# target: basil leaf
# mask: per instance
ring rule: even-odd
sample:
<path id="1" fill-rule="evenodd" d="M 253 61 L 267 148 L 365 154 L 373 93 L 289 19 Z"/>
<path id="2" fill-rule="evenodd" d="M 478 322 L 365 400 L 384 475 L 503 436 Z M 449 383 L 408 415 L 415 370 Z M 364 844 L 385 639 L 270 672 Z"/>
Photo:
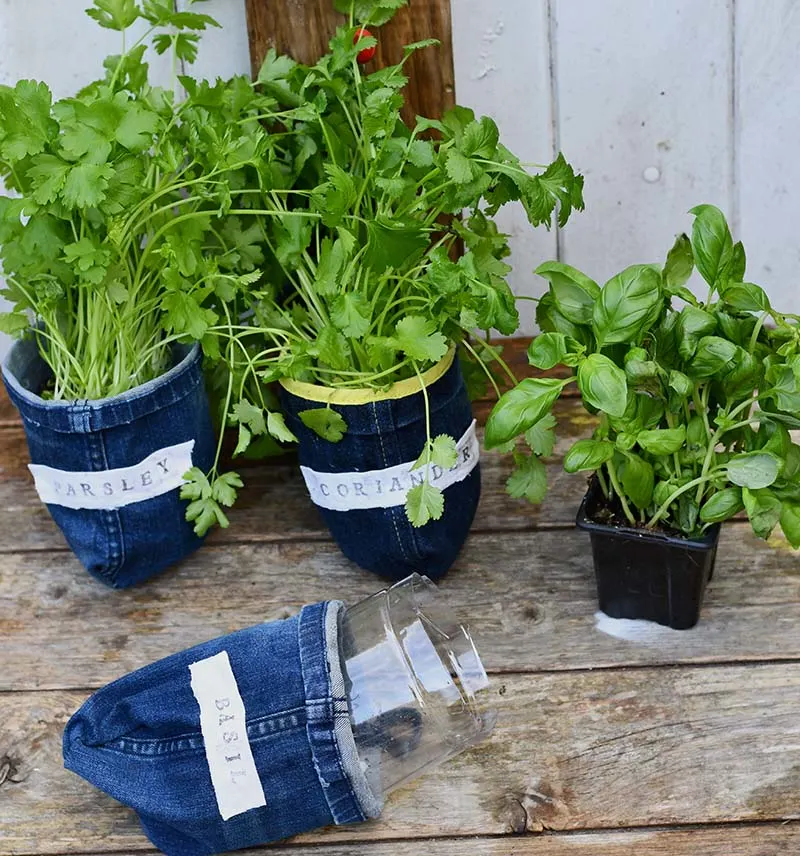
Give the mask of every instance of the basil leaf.
<path id="1" fill-rule="evenodd" d="M 624 461 L 621 468 L 620 479 L 623 489 L 630 500 L 640 509 L 645 509 L 651 504 L 654 490 L 654 470 L 650 463 L 637 455 L 629 452 L 624 454 Z"/>
<path id="2" fill-rule="evenodd" d="M 742 283 L 729 286 L 725 291 L 723 299 L 726 304 L 739 311 L 756 312 L 765 312 L 771 308 L 767 295 L 761 287 L 752 283 Z"/>
<path id="3" fill-rule="evenodd" d="M 780 472 L 781 462 L 779 458 L 770 452 L 757 451 L 740 454 L 732 458 L 726 465 L 727 473 L 729 480 L 739 486 L 757 490 L 768 487 L 774 483 Z"/>
<path id="4" fill-rule="evenodd" d="M 528 358 L 531 365 L 544 370 L 548 370 L 559 364 L 564 363 L 570 350 L 576 346 L 580 347 L 576 341 L 569 338 L 562 333 L 552 332 L 540 333 L 531 343 L 528 350 Z"/>
<path id="5" fill-rule="evenodd" d="M 649 453 L 657 456 L 670 455 L 682 448 L 686 441 L 686 429 L 682 424 L 679 428 L 647 430 L 640 432 L 637 437 L 637 441 L 640 447 Z"/>
<path id="6" fill-rule="evenodd" d="M 764 540 L 768 539 L 781 517 L 782 505 L 779 499 L 767 490 L 752 490 L 745 488 L 743 492 L 744 505 L 753 530 L 756 535 Z"/>
<path id="7" fill-rule="evenodd" d="M 599 347 L 614 343 L 635 340 L 641 331 L 655 322 L 663 305 L 660 275 L 650 265 L 633 265 L 613 277 L 605 284 L 595 305 L 592 317 L 592 325 Z"/>
<path id="8" fill-rule="evenodd" d="M 592 406 L 614 417 L 623 417 L 627 406 L 627 384 L 624 372 L 607 357 L 598 353 L 593 353 L 578 368 L 578 383 L 583 399 Z"/>
<path id="9" fill-rule="evenodd" d="M 780 516 L 780 521 L 781 527 L 786 538 L 794 549 L 800 549 L 800 505 L 792 504 L 783 504 Z"/>
<path id="10" fill-rule="evenodd" d="M 566 472 L 571 473 L 587 470 L 595 471 L 612 458 L 614 453 L 614 444 L 606 440 L 581 439 L 576 442 L 567 453 L 564 459 L 563 466 Z"/>
<path id="11" fill-rule="evenodd" d="M 548 413 L 564 387 L 570 381 L 551 378 L 526 378 L 515 387 L 502 395 L 490 414 L 486 424 L 484 444 L 487 449 L 495 448 L 504 444 L 528 430 Z"/>
<path id="12" fill-rule="evenodd" d="M 669 385 L 677 394 L 683 398 L 688 398 L 691 394 L 694 386 L 691 380 L 683 373 L 676 370 L 671 370 L 669 376 Z"/>
<path id="13" fill-rule="evenodd" d="M 741 488 L 731 487 L 717 492 L 708 499 L 700 509 L 700 519 L 706 523 L 720 523 L 732 517 L 744 509 L 744 505 Z"/>
<path id="14" fill-rule="evenodd" d="M 549 281 L 554 303 L 561 314 L 570 321 L 576 324 L 589 325 L 591 321 L 595 302 L 600 293 L 599 285 L 580 271 L 566 264 L 556 261 L 543 263 L 533 272 Z"/>
<path id="15" fill-rule="evenodd" d="M 678 350 L 681 357 L 685 360 L 691 359 L 696 350 L 698 342 L 702 336 L 716 332 L 717 320 L 709 313 L 694 306 L 685 306 L 681 312 L 678 321 L 678 337 L 679 341 Z"/>
<path id="16" fill-rule="evenodd" d="M 696 266 L 701 275 L 710 286 L 717 287 L 722 293 L 733 268 L 733 243 L 730 231 L 724 216 L 718 208 L 710 205 L 700 205 L 690 210 L 695 216 L 692 232 L 692 245 Z"/>
<path id="17" fill-rule="evenodd" d="M 705 336 L 699 342 L 694 357 L 687 369 L 692 376 L 700 378 L 705 378 L 724 373 L 732 368 L 737 349 L 736 345 L 729 341 L 715 336 Z"/>
<path id="18" fill-rule="evenodd" d="M 746 254 L 742 242 L 740 241 L 733 245 L 733 254 L 730 275 L 731 282 L 743 282 L 746 268 Z"/>
<path id="19" fill-rule="evenodd" d="M 676 294 L 681 287 L 687 282 L 694 268 L 694 258 L 690 240 L 686 234 L 680 234 L 676 240 L 667 257 L 663 273 L 665 287 L 670 294 Z"/>
<path id="20" fill-rule="evenodd" d="M 536 310 L 536 322 L 541 330 L 547 332 L 560 332 L 584 345 L 591 343 L 592 335 L 588 327 L 583 327 L 574 323 L 568 319 L 558 310 L 552 294 L 548 291 L 539 300 Z"/>

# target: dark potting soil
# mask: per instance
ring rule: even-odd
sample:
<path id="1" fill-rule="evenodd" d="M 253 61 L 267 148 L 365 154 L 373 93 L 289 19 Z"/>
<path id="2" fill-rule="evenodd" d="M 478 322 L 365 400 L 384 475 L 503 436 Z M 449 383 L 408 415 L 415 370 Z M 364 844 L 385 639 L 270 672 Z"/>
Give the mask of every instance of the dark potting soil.
<path id="1" fill-rule="evenodd" d="M 586 513 L 589 519 L 598 524 L 624 530 L 640 530 L 642 534 L 654 533 L 691 540 L 685 533 L 673 527 L 665 526 L 660 523 L 653 527 L 648 527 L 643 524 L 632 524 L 625 515 L 618 498 L 615 494 L 609 499 L 605 498 L 598 484 L 593 491 L 594 495 L 593 500 L 587 504 Z M 587 489 L 592 489 L 594 485 L 594 476 L 587 481 Z"/>

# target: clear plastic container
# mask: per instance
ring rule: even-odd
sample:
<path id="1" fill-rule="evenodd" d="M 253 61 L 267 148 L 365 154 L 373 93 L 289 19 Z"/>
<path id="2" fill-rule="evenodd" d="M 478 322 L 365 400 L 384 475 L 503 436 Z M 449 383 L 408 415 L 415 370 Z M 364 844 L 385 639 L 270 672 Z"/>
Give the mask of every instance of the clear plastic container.
<path id="1" fill-rule="evenodd" d="M 467 627 L 453 615 L 437 586 L 426 577 L 415 574 L 345 610 L 340 637 L 356 743 L 368 780 L 376 795 L 385 794 L 487 738 L 495 725 L 496 713 L 489 703 L 489 681 Z"/>

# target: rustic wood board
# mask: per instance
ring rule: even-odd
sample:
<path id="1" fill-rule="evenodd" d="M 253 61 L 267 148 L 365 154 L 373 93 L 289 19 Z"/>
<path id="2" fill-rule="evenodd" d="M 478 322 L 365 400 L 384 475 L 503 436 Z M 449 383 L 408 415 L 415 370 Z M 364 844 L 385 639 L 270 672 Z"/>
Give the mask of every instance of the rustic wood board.
<path id="1" fill-rule="evenodd" d="M 300 841 L 354 841 L 441 836 L 487 835 L 558 830 L 799 819 L 800 765 L 800 664 L 713 667 L 511 676 L 495 683 L 495 699 L 501 714 L 493 738 L 394 794 L 379 822 L 312 833 Z M 61 767 L 60 733 L 69 714 L 84 700 L 84 692 L 9 693 L 0 696 L 0 745 L 18 783 L 6 781 L 0 831 L 5 852 L 60 854 L 85 851 L 88 841 L 109 852 L 146 847 L 133 814 Z"/>
<path id="2" fill-rule="evenodd" d="M 14 553 L 0 561 L 0 628 L 4 665 L 0 672 L 0 690 L 43 688 L 93 688 L 167 654 L 236 629 L 295 613 L 302 604 L 336 596 L 352 604 L 383 585 L 380 579 L 350 564 L 333 544 L 306 542 L 206 547 L 177 568 L 141 586 L 121 592 L 108 589 L 87 575 L 67 553 Z M 595 628 L 596 597 L 588 538 L 574 530 L 472 536 L 442 586 L 453 608 L 470 623 L 488 670 L 495 672 L 586 669 L 658 664 L 727 662 L 735 660 L 800 659 L 800 556 L 783 547 L 771 550 L 757 541 L 745 525 L 731 525 L 724 530 L 718 562 L 699 625 L 691 631 L 680 632 L 652 627 L 637 641 L 624 641 Z"/>
<path id="3" fill-rule="evenodd" d="M 264 856 L 265 851 L 272 856 L 418 856 L 421 852 L 434 853 L 438 856 L 785 856 L 790 856 L 800 850 L 800 823 L 787 822 L 740 825 L 722 825 L 676 830 L 665 829 L 628 831 L 578 832 L 567 834 L 514 835 L 491 838 L 472 837 L 383 842 L 364 844 L 332 844 L 271 846 L 267 852 L 263 849 L 236 851 L 241 856 Z M 119 856 L 128 856 L 142 851 L 120 851 Z"/>
<path id="4" fill-rule="evenodd" d="M 438 119 L 454 102 L 454 79 L 450 13 L 450 0 L 410 0 L 408 7 L 399 10 L 391 21 L 382 27 L 370 28 L 379 42 L 374 60 L 364 67 L 367 73 L 401 61 L 405 44 L 432 38 L 440 40 L 440 46 L 417 52 L 406 65 L 406 73 L 410 81 L 405 91 L 407 102 L 404 118 L 412 125 L 416 114 Z M 273 47 L 280 53 L 287 53 L 304 64 L 314 64 L 328 49 L 328 43 L 337 26 L 346 23 L 345 17 L 334 12 L 331 0 L 246 0 L 251 59 L 253 75 L 257 75 L 267 51 Z"/>

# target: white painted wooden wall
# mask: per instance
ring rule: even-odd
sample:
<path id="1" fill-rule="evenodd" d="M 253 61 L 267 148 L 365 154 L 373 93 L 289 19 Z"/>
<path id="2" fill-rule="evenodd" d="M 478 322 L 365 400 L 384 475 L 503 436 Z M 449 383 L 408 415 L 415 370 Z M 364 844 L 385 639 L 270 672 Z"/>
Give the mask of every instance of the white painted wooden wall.
<path id="1" fill-rule="evenodd" d="M 513 285 L 518 294 L 539 295 L 544 284 L 530 273 L 541 260 L 559 257 L 602 281 L 629 263 L 661 260 L 676 234 L 690 226 L 689 207 L 704 201 L 722 206 L 748 250 L 748 277 L 764 285 L 778 305 L 800 313 L 800 230 L 798 133 L 800 125 L 800 2 L 789 0 L 452 0 L 458 101 L 496 118 L 507 146 L 531 162 L 546 162 L 559 150 L 586 175 L 586 210 L 562 230 L 530 232 L 520 210 L 512 208 L 501 215 L 503 226 L 513 237 Z M 60 97 L 98 75 L 102 57 L 118 48 L 115 33 L 101 30 L 81 13 L 88 0 L 0 0 L 0 83 L 28 77 L 46 79 Z M 248 70 L 244 0 L 209 0 L 206 9 L 224 23 L 225 30 L 209 32 L 194 70 L 206 76 L 227 75 Z M 523 302 L 524 332 L 532 332 L 533 303 Z"/>

